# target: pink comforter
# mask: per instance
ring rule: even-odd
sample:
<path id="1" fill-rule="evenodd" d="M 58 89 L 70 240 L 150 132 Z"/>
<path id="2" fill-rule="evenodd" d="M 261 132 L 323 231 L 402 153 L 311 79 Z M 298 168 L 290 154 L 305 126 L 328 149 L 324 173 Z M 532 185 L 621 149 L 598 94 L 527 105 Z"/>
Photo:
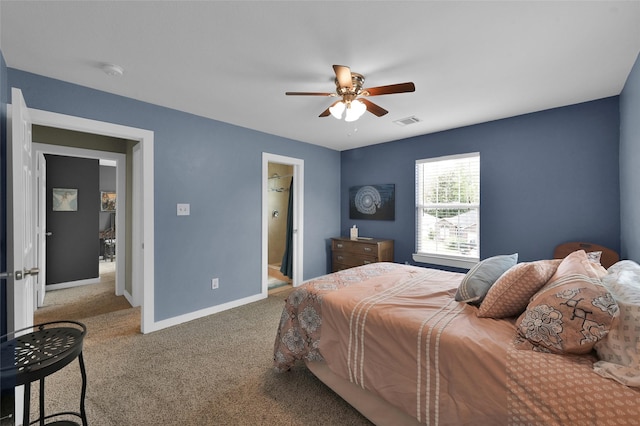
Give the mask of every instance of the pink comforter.
<path id="1" fill-rule="evenodd" d="M 388 263 L 375 263 L 359 268 L 353 268 L 320 277 L 308 282 L 296 289 L 287 297 L 278 328 L 274 350 L 274 366 L 277 371 L 286 371 L 298 360 L 318 361 L 323 359 L 318 351 L 318 347 L 322 322 L 322 302 L 325 295 L 336 290 L 344 288 L 382 276 L 394 276 L 399 275 L 398 280 L 411 274 L 398 264 Z"/>
<path id="2" fill-rule="evenodd" d="M 276 368 L 284 370 L 296 359 L 325 360 L 334 373 L 381 397 L 425 424 L 638 424 L 640 420 L 640 392 L 599 376 L 592 371 L 593 357 L 556 355 L 516 349 L 514 345 L 515 331 L 513 320 L 495 320 L 476 317 L 477 308 L 452 300 L 463 274 L 392 264 L 374 264 L 345 271 L 354 280 L 345 282 L 342 273 L 331 274 L 298 289 L 288 299 L 279 328 L 275 351 Z"/>
<path id="3" fill-rule="evenodd" d="M 455 291 L 463 275 L 432 269 L 423 269 L 411 278 L 402 282 L 393 282 L 380 277 L 326 296 L 323 305 L 323 325 L 320 349 L 330 369 L 338 375 L 382 397 L 422 422 L 460 424 L 471 421 L 486 424 L 506 417 L 506 396 L 504 390 L 506 379 L 504 342 L 514 338 L 515 328 L 511 322 L 480 319 L 475 314 L 476 308 L 454 301 Z"/>

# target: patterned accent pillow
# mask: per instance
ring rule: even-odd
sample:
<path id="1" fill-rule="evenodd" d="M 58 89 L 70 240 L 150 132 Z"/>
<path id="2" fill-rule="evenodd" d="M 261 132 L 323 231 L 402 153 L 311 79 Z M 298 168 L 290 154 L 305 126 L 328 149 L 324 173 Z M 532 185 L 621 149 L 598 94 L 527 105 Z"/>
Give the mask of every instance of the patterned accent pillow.
<path id="1" fill-rule="evenodd" d="M 521 314 L 516 323 L 516 327 L 519 334 L 540 350 L 558 353 L 584 354 L 590 352 L 596 343 L 607 335 L 615 318 L 618 314 L 618 306 L 612 295 L 603 285 L 596 271 L 588 265 L 589 261 L 583 249 L 569 254 L 560 264 L 548 284 L 533 296 L 524 313 Z"/>
<path id="2" fill-rule="evenodd" d="M 630 260 L 623 260 L 610 267 L 607 274 L 603 279 L 603 283 L 613 295 L 620 309 L 620 316 L 613 326 L 606 338 L 597 343 L 595 347 L 600 360 L 594 364 L 594 371 L 601 376 L 610 378 L 628 386 L 640 387 L 640 265 Z"/>
<path id="3" fill-rule="evenodd" d="M 532 296 L 545 285 L 555 272 L 562 260 L 554 259 L 520 263 L 511 268 L 501 276 L 489 290 L 478 311 L 477 316 L 484 318 L 505 318 L 520 315 L 526 308 Z"/>
<path id="4" fill-rule="evenodd" d="M 501 275 L 517 263 L 518 253 L 508 255 L 501 255 L 488 258 L 478 263 L 472 268 L 467 273 L 461 282 L 455 296 L 455 301 L 478 305 L 481 303 L 490 288 Z"/>
<path id="5" fill-rule="evenodd" d="M 590 262 L 599 264 L 601 259 L 602 251 L 594 251 L 592 252 L 587 252 L 587 257 Z"/>

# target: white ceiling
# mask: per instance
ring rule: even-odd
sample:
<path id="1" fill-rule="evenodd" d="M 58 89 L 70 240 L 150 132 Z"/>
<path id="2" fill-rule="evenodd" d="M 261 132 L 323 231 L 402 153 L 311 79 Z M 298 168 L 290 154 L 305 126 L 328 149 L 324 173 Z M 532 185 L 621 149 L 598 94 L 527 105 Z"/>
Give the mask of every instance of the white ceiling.
<path id="1" fill-rule="evenodd" d="M 367 1 L 194 1 L 0 1 L 0 46 L 8 66 L 272 134 L 340 150 L 384 142 L 620 94 L 640 49 L 640 1 Z M 368 112 L 354 124 L 317 116 L 333 102 L 333 98 L 284 96 L 285 91 L 334 92 L 332 64 L 346 65 L 366 77 L 365 87 L 414 81 L 416 92 L 369 98 L 391 112 L 379 119 Z M 112 62 L 126 69 L 119 79 L 106 75 L 98 65 Z M 400 128 L 392 121 L 415 115 L 421 122 Z"/>

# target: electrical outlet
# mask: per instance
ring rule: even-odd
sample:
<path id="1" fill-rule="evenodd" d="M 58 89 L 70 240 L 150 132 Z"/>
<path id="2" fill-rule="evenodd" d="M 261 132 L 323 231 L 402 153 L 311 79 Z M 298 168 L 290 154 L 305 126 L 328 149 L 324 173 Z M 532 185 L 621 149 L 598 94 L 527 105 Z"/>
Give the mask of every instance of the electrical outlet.
<path id="1" fill-rule="evenodd" d="M 177 215 L 180 216 L 189 216 L 190 214 L 190 204 L 177 204 Z"/>
<path id="2" fill-rule="evenodd" d="M 211 282 L 211 286 L 212 290 L 218 289 L 219 287 L 219 279 L 217 278 L 212 278 Z"/>

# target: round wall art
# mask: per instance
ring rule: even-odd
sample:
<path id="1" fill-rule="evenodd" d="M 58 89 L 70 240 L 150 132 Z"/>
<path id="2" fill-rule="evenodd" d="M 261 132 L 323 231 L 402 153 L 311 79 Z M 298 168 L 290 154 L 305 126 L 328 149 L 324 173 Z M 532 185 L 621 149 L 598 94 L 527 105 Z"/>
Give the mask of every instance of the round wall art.
<path id="1" fill-rule="evenodd" d="M 352 187 L 349 190 L 349 215 L 350 219 L 395 220 L 395 184 L 384 184 L 382 185 L 367 185 Z"/>
<path id="2" fill-rule="evenodd" d="M 366 214 L 375 214 L 377 209 L 381 204 L 381 198 L 380 194 L 377 189 L 372 186 L 363 186 L 356 192 L 355 201 L 355 206 L 357 210 L 361 213 Z"/>

